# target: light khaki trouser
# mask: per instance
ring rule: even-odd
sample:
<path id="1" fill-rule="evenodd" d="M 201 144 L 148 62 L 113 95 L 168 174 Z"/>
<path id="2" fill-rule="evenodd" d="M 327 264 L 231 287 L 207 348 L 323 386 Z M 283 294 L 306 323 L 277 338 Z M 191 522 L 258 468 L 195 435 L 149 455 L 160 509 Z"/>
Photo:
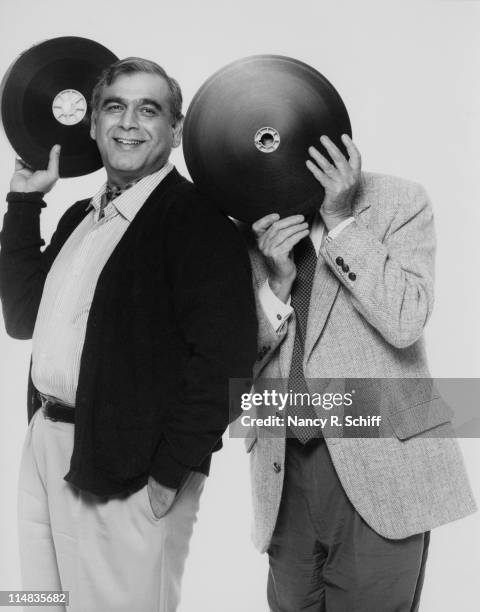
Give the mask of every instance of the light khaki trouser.
<path id="1" fill-rule="evenodd" d="M 22 588 L 26 590 L 69 590 L 70 604 L 67 609 L 74 612 L 172 612 L 177 609 L 184 566 L 206 476 L 193 472 L 177 496 L 172 509 L 162 519 L 157 519 L 152 511 L 146 486 L 130 496 L 100 497 L 78 490 L 64 480 L 72 453 L 74 428 L 72 424 L 48 420 L 39 409 L 29 425 L 24 447 L 20 473 L 18 502 L 20 555 L 22 575 Z M 28 610 L 62 612 L 63 607 L 27 607 Z"/>

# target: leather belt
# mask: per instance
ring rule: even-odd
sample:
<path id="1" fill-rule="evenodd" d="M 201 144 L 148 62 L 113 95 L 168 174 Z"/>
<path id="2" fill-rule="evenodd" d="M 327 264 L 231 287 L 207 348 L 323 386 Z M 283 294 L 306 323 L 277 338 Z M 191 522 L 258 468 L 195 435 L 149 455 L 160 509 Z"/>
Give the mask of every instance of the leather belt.
<path id="1" fill-rule="evenodd" d="M 53 421 L 59 421 L 74 424 L 75 422 L 75 408 L 62 403 L 39 392 L 38 395 L 41 402 L 45 417 Z"/>

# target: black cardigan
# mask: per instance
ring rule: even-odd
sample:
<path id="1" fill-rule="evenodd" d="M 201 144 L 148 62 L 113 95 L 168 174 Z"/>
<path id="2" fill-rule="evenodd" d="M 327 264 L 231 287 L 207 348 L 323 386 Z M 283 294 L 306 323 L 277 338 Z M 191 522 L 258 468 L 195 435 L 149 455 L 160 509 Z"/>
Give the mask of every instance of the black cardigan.
<path id="1" fill-rule="evenodd" d="M 152 193 L 135 217 L 111 255 L 99 277 L 89 315 L 77 389 L 74 447 L 66 480 L 80 488 L 99 495 L 134 491 L 145 485 L 149 474 L 166 486 L 176 488 L 190 468 L 207 473 L 211 452 L 221 447 L 221 435 L 234 415 L 229 415 L 228 378 L 249 377 L 256 354 L 256 317 L 249 261 L 242 240 L 235 227 L 225 216 L 203 201 L 193 185 L 173 170 Z M 77 202 L 63 215 L 48 247 L 42 252 L 43 241 L 40 236 L 40 211 L 45 204 L 40 193 L 8 193 L 9 203 L 1 235 L 0 272 L 0 291 L 6 328 L 10 336 L 22 339 L 31 339 L 47 273 L 65 241 L 85 216 L 88 200 Z M 29 391 L 29 419 L 39 405 L 30 378 Z"/>

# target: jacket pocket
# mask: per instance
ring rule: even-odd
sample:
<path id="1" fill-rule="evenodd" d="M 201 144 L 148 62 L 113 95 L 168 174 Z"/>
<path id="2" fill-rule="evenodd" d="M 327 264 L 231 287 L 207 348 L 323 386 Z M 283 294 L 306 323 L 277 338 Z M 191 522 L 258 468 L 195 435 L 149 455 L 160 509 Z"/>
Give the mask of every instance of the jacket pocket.
<path id="1" fill-rule="evenodd" d="M 443 424 L 451 422 L 453 414 L 452 410 L 448 406 L 441 397 L 437 397 L 428 401 L 420 403 L 404 410 L 397 412 L 389 413 L 388 418 L 389 422 L 397 438 L 401 440 L 406 440 L 417 435 L 433 429 Z"/>

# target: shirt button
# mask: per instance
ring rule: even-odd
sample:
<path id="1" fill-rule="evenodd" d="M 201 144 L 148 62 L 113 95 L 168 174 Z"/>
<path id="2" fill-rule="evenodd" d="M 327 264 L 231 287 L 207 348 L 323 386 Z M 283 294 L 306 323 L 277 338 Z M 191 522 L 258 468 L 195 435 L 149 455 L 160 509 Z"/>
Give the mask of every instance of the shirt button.
<path id="1" fill-rule="evenodd" d="M 337 257 L 335 261 L 338 266 L 342 266 L 344 262 L 343 258 L 341 257 Z"/>
<path id="2" fill-rule="evenodd" d="M 350 272 L 348 276 L 348 277 L 351 281 L 355 281 L 356 279 L 356 274 L 352 272 Z"/>
<path id="3" fill-rule="evenodd" d="M 274 470 L 276 473 L 280 473 L 281 471 L 281 464 L 277 462 L 274 462 L 273 465 Z"/>
<path id="4" fill-rule="evenodd" d="M 282 318 L 283 317 L 279 314 L 276 315 L 278 321 L 279 319 L 279 322 Z"/>

